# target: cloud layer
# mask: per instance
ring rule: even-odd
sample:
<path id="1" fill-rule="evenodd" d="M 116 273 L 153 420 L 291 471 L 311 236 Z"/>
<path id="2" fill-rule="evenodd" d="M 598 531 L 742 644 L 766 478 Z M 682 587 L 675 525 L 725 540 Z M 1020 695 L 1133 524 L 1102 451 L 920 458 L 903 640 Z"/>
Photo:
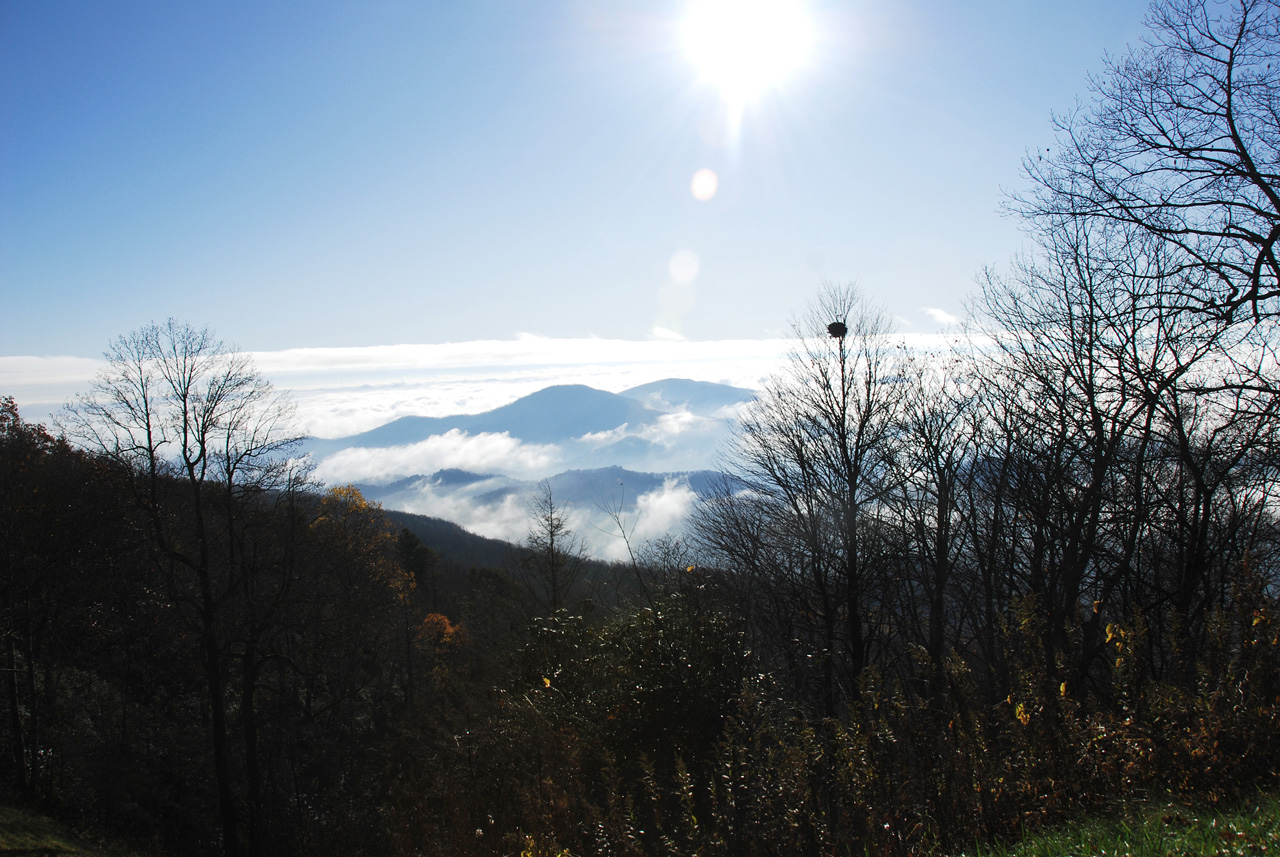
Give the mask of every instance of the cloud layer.
<path id="1" fill-rule="evenodd" d="M 427 474 L 446 469 L 458 469 L 478 473 L 498 472 L 518 478 L 539 478 L 559 465 L 562 457 L 558 448 L 552 445 L 526 444 L 504 432 L 500 434 L 484 433 L 474 435 L 455 429 L 410 445 L 379 448 L 347 448 L 325 458 L 318 464 L 315 475 L 328 484 L 341 484 L 350 482 L 385 483 L 410 475 Z"/>
<path id="2" fill-rule="evenodd" d="M 306 348 L 252 353 L 259 371 L 278 388 L 289 391 L 297 405 L 301 431 L 318 437 L 333 438 L 361 432 L 406 415 L 439 416 L 487 411 L 554 384 L 583 384 L 614 392 L 665 378 L 684 378 L 756 389 L 779 365 L 791 342 L 786 339 L 690 341 L 676 339 L 612 340 L 595 338 L 561 339 L 524 335 L 512 340 L 483 340 L 453 343 L 335 348 Z M 100 359 L 71 356 L 0 356 L 0 395 L 13 395 L 27 420 L 45 421 L 78 393 L 86 390 L 94 373 L 104 365 Z"/>
<path id="3" fill-rule="evenodd" d="M 639 549 L 646 541 L 671 533 L 679 533 L 697 501 L 697 495 L 683 477 L 671 476 L 659 486 L 633 498 L 624 496 L 558 499 L 568 525 L 591 555 L 602 559 L 622 561 L 629 558 L 629 550 Z M 531 483 L 518 483 L 499 477 L 490 477 L 459 486 L 424 478 L 396 495 L 389 505 L 409 512 L 450 520 L 477 534 L 519 544 L 527 538 L 531 521 L 530 501 L 538 489 Z"/>

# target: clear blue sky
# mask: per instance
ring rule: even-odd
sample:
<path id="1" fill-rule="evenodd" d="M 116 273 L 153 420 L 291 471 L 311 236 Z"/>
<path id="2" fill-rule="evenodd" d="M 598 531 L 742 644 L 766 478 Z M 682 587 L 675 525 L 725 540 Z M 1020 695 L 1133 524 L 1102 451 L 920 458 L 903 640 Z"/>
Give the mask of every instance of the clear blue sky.
<path id="1" fill-rule="evenodd" d="M 688 3 L 615 0 L 495 0 L 491 2 L 75 2 L 7 0 L 0 16 L 0 355 L 97 355 L 115 335 L 168 315 L 211 326 L 250 350 L 503 339 L 525 332 L 554 337 L 648 338 L 660 326 L 699 340 L 776 336 L 822 278 L 857 281 L 914 331 L 937 328 L 925 306 L 958 314 L 982 265 L 1003 266 L 1023 243 L 1017 224 L 998 214 L 1002 189 L 1018 188 L 1023 153 L 1053 144 L 1048 117 L 1087 95 L 1087 75 L 1144 33 L 1142 0 L 949 0 L 812 0 L 805 5 L 820 37 L 805 68 L 747 109 L 736 145 L 714 139 L 719 94 L 700 80 L 677 35 Z M 697 254 L 697 279 L 673 288 L 669 261 L 681 249 Z M 720 175 L 718 195 L 701 203 L 690 194 L 690 178 L 705 167 Z"/>

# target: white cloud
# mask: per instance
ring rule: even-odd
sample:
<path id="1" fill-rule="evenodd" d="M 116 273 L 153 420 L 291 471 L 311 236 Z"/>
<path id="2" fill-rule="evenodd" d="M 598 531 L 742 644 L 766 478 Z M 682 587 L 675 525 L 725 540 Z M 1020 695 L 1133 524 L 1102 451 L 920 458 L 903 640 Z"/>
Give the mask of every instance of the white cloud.
<path id="1" fill-rule="evenodd" d="M 550 445 L 526 444 L 506 433 L 485 433 L 474 435 L 455 429 L 413 444 L 386 448 L 347 448 L 327 457 L 317 467 L 315 476 L 330 484 L 353 482 L 385 482 L 415 474 L 430 474 L 442 469 L 456 468 L 478 473 L 499 472 L 520 478 L 538 478 L 550 474 L 560 462 L 559 449 Z"/>
<path id="2" fill-rule="evenodd" d="M 628 424 L 625 423 L 611 430 L 587 433 L 581 436 L 577 440 L 595 447 L 611 444 L 635 433 L 628 430 Z"/>
<path id="3" fill-rule="evenodd" d="M 7 389 L 21 385 L 80 383 L 92 377 L 106 362 L 100 359 L 65 356 L 0 356 L 0 385 Z"/>
<path id="4" fill-rule="evenodd" d="M 938 324 L 949 326 L 959 324 L 961 319 L 939 308 L 931 307 L 922 307 L 921 310 L 931 317 Z"/>
<path id="5" fill-rule="evenodd" d="M 449 520 L 478 535 L 519 543 L 528 535 L 529 518 L 528 497 L 520 494 L 507 494 L 498 502 L 482 503 L 477 501 L 466 492 L 439 492 L 429 484 L 423 484 L 412 498 L 397 505 L 405 511 Z"/>
<path id="6" fill-rule="evenodd" d="M 712 412 L 711 417 L 715 419 L 723 420 L 736 421 L 740 419 L 752 405 L 753 401 L 747 401 L 726 405 Z"/>
<path id="7" fill-rule="evenodd" d="M 452 521 L 474 533 L 519 544 L 525 541 L 528 535 L 531 521 L 530 502 L 536 488 L 529 486 L 522 490 L 513 490 L 509 481 L 500 478 L 482 480 L 462 486 L 443 486 L 424 480 L 405 493 L 397 495 L 393 508 Z M 590 554 L 597 557 L 622 558 L 625 554 L 625 545 L 618 556 L 614 544 L 617 531 L 606 512 L 594 507 L 582 508 L 572 504 L 565 504 L 560 507 L 568 527 L 581 541 Z"/>
<path id="8" fill-rule="evenodd" d="M 85 391 L 94 375 L 106 364 L 103 360 L 68 356 L 0 356 L 0 395 L 13 396 L 25 421 L 34 422 L 47 422 L 60 410 L 62 405 L 74 399 L 77 393 Z"/>
<path id="9" fill-rule="evenodd" d="M 529 501 L 533 487 L 513 491 L 509 481 L 495 477 L 463 485 L 438 485 L 426 479 L 395 497 L 394 508 L 449 520 L 475 533 L 520 544 L 527 538 L 530 523 Z M 669 533 L 680 532 L 697 502 L 696 495 L 683 478 L 671 477 L 659 487 L 628 501 L 622 510 L 621 521 L 633 550 L 639 548 L 644 542 Z M 628 559 L 627 541 L 620 536 L 619 521 L 614 520 L 607 505 L 566 503 L 562 508 L 568 525 L 591 555 L 608 560 Z"/>
<path id="10" fill-rule="evenodd" d="M 636 434 L 646 440 L 668 446 L 675 442 L 680 436 L 699 429 L 718 431 L 721 425 L 715 420 L 697 416 L 687 411 L 681 410 L 661 415 L 653 424 L 642 427 Z"/>
<path id="11" fill-rule="evenodd" d="M 620 521 L 616 521 L 603 511 L 599 510 L 588 518 L 588 527 L 578 530 L 592 554 L 606 560 L 621 561 L 629 559 L 629 550 L 637 550 L 645 542 L 667 534 L 680 532 L 697 501 L 697 495 L 683 479 L 673 478 L 666 479 L 661 487 L 640 495 L 629 508 L 623 509 Z M 622 536 L 619 524 L 626 530 L 626 540 Z"/>
<path id="12" fill-rule="evenodd" d="M 312 348 L 252 353 L 259 371 L 278 388 L 288 391 L 296 404 L 300 431 L 319 437 L 340 437 L 367 430 L 406 415 L 438 416 L 484 412 L 554 384 L 579 383 L 614 392 L 666 378 L 684 378 L 758 389 L 767 376 L 778 369 L 791 342 L 786 339 L 695 341 L 679 339 L 616 340 L 595 338 L 553 339 L 525 334 L 511 340 L 484 340 L 450 343 L 339 348 Z M 14 396 L 26 419 L 45 420 L 79 392 L 84 392 L 102 360 L 72 356 L 0 356 L 0 394 Z M 939 334 L 903 334 L 895 338 L 925 350 L 949 347 L 950 338 Z"/>
<path id="13" fill-rule="evenodd" d="M 655 538 L 682 527 L 697 500 L 697 495 L 686 482 L 674 479 L 667 479 L 661 488 L 646 493 L 637 498 L 636 504 L 638 517 L 635 535 L 642 539 Z"/>

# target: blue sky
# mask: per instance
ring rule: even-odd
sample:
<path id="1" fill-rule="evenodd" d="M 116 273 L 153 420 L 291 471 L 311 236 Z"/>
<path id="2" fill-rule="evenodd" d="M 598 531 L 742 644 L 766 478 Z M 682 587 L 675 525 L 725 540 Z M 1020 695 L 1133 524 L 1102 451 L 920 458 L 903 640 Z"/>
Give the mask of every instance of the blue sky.
<path id="1" fill-rule="evenodd" d="M 805 3 L 818 37 L 806 67 L 747 108 L 736 144 L 717 139 L 720 94 L 700 80 L 678 37 L 688 2 L 513 0 L 485 2 L 11 2 L 0 7 L 0 355 L 96 357 L 114 336 L 170 315 L 204 325 L 253 351 L 514 339 L 521 333 L 553 338 L 736 340 L 777 337 L 822 279 L 857 282 L 911 333 L 938 329 L 928 307 L 958 316 L 981 267 L 1005 265 L 1024 243 L 1017 224 L 998 213 L 1002 190 L 1018 188 L 1023 154 L 1053 144 L 1049 113 L 1070 109 L 1104 56 L 1142 38 L 1144 1 L 1078 0 L 1074 2 L 891 0 Z M 692 198 L 689 180 L 703 167 L 719 174 L 719 192 L 707 203 Z M 674 283 L 670 259 L 681 250 L 697 255 L 696 279 Z"/>

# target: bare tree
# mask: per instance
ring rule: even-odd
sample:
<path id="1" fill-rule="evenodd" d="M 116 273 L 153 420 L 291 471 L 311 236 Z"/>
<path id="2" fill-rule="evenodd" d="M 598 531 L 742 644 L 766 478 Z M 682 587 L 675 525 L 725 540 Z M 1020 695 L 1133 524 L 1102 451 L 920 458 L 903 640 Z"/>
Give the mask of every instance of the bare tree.
<path id="1" fill-rule="evenodd" d="M 1255 319 L 1276 312 L 1275 299 L 1280 296 L 1280 265 L 1275 248 L 1280 229 L 1280 8 L 1274 0 L 1163 0 L 1154 4 L 1147 19 L 1151 34 L 1145 44 L 1108 63 L 1108 72 L 1092 83 L 1093 103 L 1057 119 L 1058 152 L 1038 153 L 1024 164 L 1036 189 L 1013 202 L 1013 208 L 1042 230 L 1053 231 L 1070 218 L 1098 218 L 1134 228 L 1176 249 L 1176 273 L 1182 277 L 1182 303 L 1187 307 L 1230 315 L 1246 305 Z"/>
<path id="2" fill-rule="evenodd" d="M 902 452 L 897 462 L 901 473 L 892 503 L 904 550 L 899 560 L 909 567 L 905 583 L 909 587 L 902 605 L 909 626 L 921 639 L 931 662 L 931 691 L 936 699 L 942 693 L 948 627 L 960 624 L 951 595 L 953 573 L 966 551 L 968 532 L 962 523 L 966 515 L 964 483 L 973 477 L 977 438 L 974 428 L 974 389 L 959 355 L 921 353 L 907 356 L 904 368 L 899 421 Z"/>
<path id="3" fill-rule="evenodd" d="M 133 478 L 134 495 L 149 522 L 155 557 L 170 581 L 170 596 L 198 635 L 207 688 L 218 806 L 225 854 L 240 855 L 238 813 L 233 789 L 227 722 L 228 629 L 223 626 L 227 600 L 242 594 L 250 611 L 249 641 L 253 639 L 254 566 L 243 561 L 240 530 L 249 501 L 270 494 L 288 493 L 302 485 L 306 472 L 287 456 L 298 438 L 291 433 L 292 407 L 256 371 L 249 356 L 216 339 L 211 332 L 172 320 L 120 337 L 106 353 L 107 366 L 95 377 L 89 392 L 63 413 L 62 428 L 78 444 L 121 465 Z M 249 766 L 249 850 L 254 853 L 258 826 L 253 763 L 256 749 L 251 686 L 245 685 L 243 720 Z"/>
<path id="4" fill-rule="evenodd" d="M 1044 617 L 1044 646 L 1066 670 L 1068 683 L 1108 677 L 1100 667 L 1106 625 L 1140 616 L 1159 636 L 1151 651 L 1190 651 L 1210 609 L 1225 602 L 1227 570 L 1269 526 L 1263 500 L 1274 492 L 1274 429 L 1277 401 L 1270 380 L 1272 318 L 1241 325 L 1227 317 L 1186 312 L 1187 273 L 1179 250 L 1167 241 L 1106 218 L 1073 216 L 1040 235 L 1040 255 L 1019 261 L 1007 277 L 988 276 L 981 306 L 992 326 L 981 394 L 983 477 L 975 482 L 968 520 L 990 624 L 1014 599 L 1030 594 Z"/>
<path id="5" fill-rule="evenodd" d="M 1067 652 L 1069 628 L 1084 617 L 1086 637 L 1095 637 L 1106 613 L 1082 613 L 1082 603 L 1110 603 L 1111 592 L 1130 571 L 1141 531 L 1142 480 L 1157 404 L 1164 391 L 1213 348 L 1214 334 L 1224 323 L 1198 324 L 1190 315 L 1166 312 L 1169 295 L 1183 280 L 1161 266 L 1164 256 L 1158 243 L 1126 244 L 1123 230 L 1081 218 L 1044 237 L 1040 257 L 1020 261 L 1008 278 L 989 277 L 984 286 L 984 310 L 995 326 L 984 400 L 994 423 L 1001 424 L 1005 479 L 1001 495 L 1012 502 L 1016 519 L 991 518 L 1006 534 L 1005 593 L 998 602 L 1029 593 L 1046 615 L 1046 652 Z M 1081 674 L 1088 664 L 1078 659 L 1073 668 Z M 1147 266 L 1137 278 L 1128 275 L 1141 264 Z"/>
<path id="6" fill-rule="evenodd" d="M 794 325 L 795 343 L 784 370 L 771 378 L 740 424 L 728 465 L 733 478 L 720 497 L 705 505 L 696 526 L 701 543 L 730 567 L 769 582 L 778 597 L 770 604 L 779 634 L 806 639 L 811 650 L 804 662 L 817 668 L 814 676 L 826 713 L 834 716 L 840 696 L 847 695 L 869 659 L 869 645 L 885 598 L 877 588 L 871 543 L 877 515 L 889 493 L 894 475 L 895 421 L 899 398 L 893 388 L 897 356 L 888 338 L 892 327 L 885 312 L 867 304 L 856 287 L 825 285 L 805 316 Z"/>

